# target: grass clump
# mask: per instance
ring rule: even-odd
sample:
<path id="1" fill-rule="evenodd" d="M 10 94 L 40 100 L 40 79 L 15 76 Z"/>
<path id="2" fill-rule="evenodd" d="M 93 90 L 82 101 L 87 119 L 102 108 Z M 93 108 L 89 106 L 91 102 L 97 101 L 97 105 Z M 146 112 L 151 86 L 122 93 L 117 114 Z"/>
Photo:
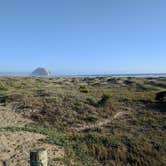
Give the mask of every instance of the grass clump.
<path id="1" fill-rule="evenodd" d="M 166 101 L 166 91 L 161 91 L 163 92 L 158 92 L 156 95 L 155 100 L 159 102 L 163 102 Z"/>
<path id="2" fill-rule="evenodd" d="M 96 106 L 96 102 L 92 97 L 91 99 L 90 97 L 86 99 L 86 103 L 93 106 Z"/>
<path id="3" fill-rule="evenodd" d="M 4 84 L 3 82 L 0 82 L 0 90 L 3 91 L 7 91 L 8 89 Z"/>
<path id="4" fill-rule="evenodd" d="M 84 119 L 88 122 L 96 122 L 98 119 L 98 117 L 94 115 L 92 115 L 87 117 Z"/>
<path id="5" fill-rule="evenodd" d="M 106 94 L 104 94 L 104 96 L 103 94 L 101 98 L 97 103 L 98 108 L 99 107 L 103 106 L 107 103 L 110 98 L 110 96 Z"/>
<path id="6" fill-rule="evenodd" d="M 85 93 L 89 93 L 90 90 L 88 86 L 83 86 L 83 85 L 79 87 L 80 92 Z"/>

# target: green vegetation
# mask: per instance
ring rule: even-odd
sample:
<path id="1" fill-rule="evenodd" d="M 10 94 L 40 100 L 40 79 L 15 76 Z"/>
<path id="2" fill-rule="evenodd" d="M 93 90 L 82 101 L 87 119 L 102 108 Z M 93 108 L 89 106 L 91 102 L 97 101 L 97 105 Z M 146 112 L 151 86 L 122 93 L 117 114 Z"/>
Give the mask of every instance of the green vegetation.
<path id="1" fill-rule="evenodd" d="M 91 90 L 87 87 L 89 86 L 80 86 L 79 90 L 81 90 L 79 91 L 83 93 L 87 93 Z"/>
<path id="2" fill-rule="evenodd" d="M 5 91 L 8 90 L 6 86 L 1 82 L 0 83 L 0 89 L 1 91 Z"/>
<path id="3" fill-rule="evenodd" d="M 166 127 L 166 117 L 165 113 L 166 103 L 164 99 L 165 95 L 160 94 L 166 91 L 166 78 L 113 78 L 109 77 L 85 78 L 30 78 L 8 77 L 0 77 L 0 103 L 7 101 L 9 107 L 13 108 L 13 110 L 23 114 L 36 123 L 25 127 L 10 127 L 0 128 L 0 131 L 26 131 L 40 133 L 47 135 L 47 139 L 42 141 L 52 144 L 63 146 L 65 150 L 64 165 L 96 166 L 100 166 L 104 165 L 109 166 L 149 166 L 153 165 L 158 166 L 165 165 L 166 161 L 166 135 L 165 131 Z M 79 127 L 97 124 L 105 120 L 111 119 L 119 112 L 125 112 L 129 113 L 114 119 L 114 120 L 102 125 L 90 127 L 83 130 L 77 130 Z"/>
<path id="4" fill-rule="evenodd" d="M 155 97 L 156 101 L 162 102 L 166 101 L 166 91 L 161 91 L 163 92 L 158 92 L 156 95 L 156 99 Z"/>
<path id="5" fill-rule="evenodd" d="M 104 106 L 106 104 L 110 97 L 109 96 L 109 95 L 104 94 L 101 98 L 97 103 L 97 106 L 101 107 L 99 106 Z"/>

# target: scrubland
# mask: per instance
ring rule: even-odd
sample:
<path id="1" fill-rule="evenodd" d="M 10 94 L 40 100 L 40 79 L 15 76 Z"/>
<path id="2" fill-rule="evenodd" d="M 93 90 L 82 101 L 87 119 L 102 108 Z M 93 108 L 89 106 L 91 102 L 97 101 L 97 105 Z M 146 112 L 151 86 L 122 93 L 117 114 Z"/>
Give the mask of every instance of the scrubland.
<path id="1" fill-rule="evenodd" d="M 2 119 L 7 119 L 11 116 L 7 122 L 0 122 L 0 132 L 1 136 L 5 132 L 13 133 L 20 132 L 25 132 L 46 135 L 45 139 L 39 140 L 45 143 L 58 146 L 64 148 L 64 156 L 54 160 L 59 160 L 63 165 L 90 166 L 106 165 L 107 166 L 164 166 L 166 162 L 166 103 L 165 99 L 161 102 L 155 100 L 156 94 L 161 91 L 166 91 L 166 78 L 116 78 L 108 77 L 64 78 L 60 77 L 55 78 L 15 77 L 0 77 L 0 109 L 4 109 L 5 113 L 0 112 L 2 116 L 7 115 Z M 13 118 L 18 119 L 17 116 L 21 116 L 27 123 L 15 123 Z"/>

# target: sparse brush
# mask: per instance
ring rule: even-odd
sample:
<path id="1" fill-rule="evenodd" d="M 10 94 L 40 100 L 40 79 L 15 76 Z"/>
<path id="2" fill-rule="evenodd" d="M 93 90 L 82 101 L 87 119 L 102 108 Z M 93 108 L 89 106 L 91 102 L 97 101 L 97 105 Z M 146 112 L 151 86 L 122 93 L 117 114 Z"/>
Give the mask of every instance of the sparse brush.
<path id="1" fill-rule="evenodd" d="M 91 90 L 86 86 L 80 86 L 79 90 L 81 90 L 79 91 L 83 93 L 87 93 Z"/>
<path id="2" fill-rule="evenodd" d="M 166 91 L 161 91 L 163 92 L 158 92 L 156 95 L 155 100 L 159 102 L 163 102 L 166 101 Z"/>
<path id="3" fill-rule="evenodd" d="M 7 91 L 9 89 L 3 84 L 5 83 L 0 82 L 0 90 Z"/>
<path id="4" fill-rule="evenodd" d="M 98 107 L 103 106 L 107 103 L 110 98 L 110 96 L 106 94 L 105 93 L 97 103 L 97 105 Z"/>
<path id="5" fill-rule="evenodd" d="M 65 148 L 65 157 L 64 162 L 68 165 L 73 164 L 83 166 L 121 165 L 139 165 L 144 166 L 153 165 L 157 166 L 165 164 L 166 147 L 165 142 L 166 135 L 165 131 L 166 127 L 165 114 L 166 103 L 165 100 L 166 90 L 164 85 L 166 80 L 165 78 L 112 78 L 108 77 L 90 78 L 27 78 L 16 77 L 10 78 L 6 78 L 0 77 L 0 100 L 5 103 L 6 99 L 10 102 L 9 107 L 13 105 L 19 110 L 18 114 L 23 112 L 23 115 L 35 122 L 35 125 L 29 124 L 24 128 L 14 127 L 0 128 L 0 131 L 26 131 L 39 133 L 47 135 L 47 138 L 43 141 L 47 143 L 59 145 Z M 120 112 L 125 112 L 129 113 L 124 116 L 118 116 L 114 119 L 112 117 Z M 78 130 L 87 126 L 84 130 Z"/>

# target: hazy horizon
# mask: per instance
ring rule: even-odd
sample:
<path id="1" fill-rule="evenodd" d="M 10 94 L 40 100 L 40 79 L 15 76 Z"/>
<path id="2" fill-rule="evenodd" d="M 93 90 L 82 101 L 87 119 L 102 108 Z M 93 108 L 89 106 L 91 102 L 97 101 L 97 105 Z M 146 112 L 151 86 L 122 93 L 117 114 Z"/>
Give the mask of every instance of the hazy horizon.
<path id="1" fill-rule="evenodd" d="M 117 73 L 119 72 L 115 73 L 112 72 L 108 73 L 89 73 L 91 72 L 87 73 L 83 73 L 85 72 L 79 73 L 58 73 L 55 71 L 48 70 L 52 73 L 52 76 L 134 76 L 132 77 L 142 76 L 140 77 L 148 76 L 146 77 L 151 76 L 164 76 L 165 78 L 166 74 L 166 73 L 163 72 L 163 73 L 136 73 L 129 72 L 123 73 Z M 0 76 L 27 76 L 31 75 L 31 74 L 34 70 L 30 71 L 14 71 L 16 72 L 8 71 L 3 71 L 1 72 L 0 70 Z"/>

